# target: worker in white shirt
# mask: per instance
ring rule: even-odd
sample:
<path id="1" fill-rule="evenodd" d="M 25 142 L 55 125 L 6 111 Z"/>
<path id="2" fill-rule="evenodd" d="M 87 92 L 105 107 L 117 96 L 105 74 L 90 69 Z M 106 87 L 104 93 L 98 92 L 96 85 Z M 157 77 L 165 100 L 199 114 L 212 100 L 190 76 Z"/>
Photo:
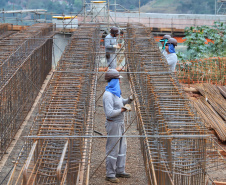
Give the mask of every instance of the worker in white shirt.
<path id="1" fill-rule="evenodd" d="M 162 39 L 159 41 L 162 45 L 162 51 L 161 51 L 164 56 L 166 55 L 165 46 L 167 42 L 171 37 L 170 35 L 164 35 Z"/>
<path id="2" fill-rule="evenodd" d="M 173 38 L 170 38 L 167 42 L 165 46 L 166 54 L 165 56 L 167 60 L 168 64 L 169 65 L 172 72 L 174 72 L 176 67 L 177 61 L 177 56 L 175 50 L 175 46 L 177 46 L 177 40 Z"/>
<path id="3" fill-rule="evenodd" d="M 117 136 L 115 137 L 108 137 L 106 145 L 106 156 L 107 154 L 106 163 L 106 180 L 115 183 L 119 183 L 119 178 L 130 178 L 131 176 L 130 174 L 125 172 L 126 156 L 127 145 L 125 137 L 122 137 L 125 131 L 124 117 L 124 113 L 128 110 L 126 104 L 133 102 L 133 95 L 124 100 L 121 95 L 120 84 L 120 78 L 122 78 L 119 73 L 116 69 L 109 69 L 105 75 L 105 79 L 109 82 L 105 89 L 103 97 L 103 103 L 106 119 L 105 126 L 108 136 Z"/>

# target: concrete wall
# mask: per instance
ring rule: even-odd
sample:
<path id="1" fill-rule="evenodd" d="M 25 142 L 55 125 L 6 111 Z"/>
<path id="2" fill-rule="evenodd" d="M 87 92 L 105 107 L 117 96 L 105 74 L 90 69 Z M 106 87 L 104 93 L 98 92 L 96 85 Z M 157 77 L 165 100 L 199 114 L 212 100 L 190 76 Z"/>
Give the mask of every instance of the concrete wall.
<path id="1" fill-rule="evenodd" d="M 65 48 L 68 44 L 70 40 L 70 36 L 72 35 L 59 34 L 56 34 L 54 37 L 53 44 L 53 51 L 52 64 L 52 68 L 55 69 L 57 64 L 61 57 L 63 53 Z"/>

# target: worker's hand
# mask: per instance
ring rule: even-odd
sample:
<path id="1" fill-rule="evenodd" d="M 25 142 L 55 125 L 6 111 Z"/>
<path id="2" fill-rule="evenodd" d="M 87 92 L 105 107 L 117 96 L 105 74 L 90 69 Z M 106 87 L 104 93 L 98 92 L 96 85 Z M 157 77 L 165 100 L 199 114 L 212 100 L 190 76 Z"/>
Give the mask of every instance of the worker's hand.
<path id="1" fill-rule="evenodd" d="M 131 111 L 131 106 L 128 104 L 127 104 L 121 108 L 124 109 L 127 111 Z M 123 112 L 124 112 L 124 111 L 123 110 Z"/>
<path id="2" fill-rule="evenodd" d="M 121 108 L 121 112 L 125 112 L 127 109 L 123 107 Z"/>
<path id="3" fill-rule="evenodd" d="M 119 49 L 121 47 L 118 45 L 113 45 L 113 48 Z"/>
<path id="4" fill-rule="evenodd" d="M 130 101 L 133 101 L 134 99 L 134 95 L 132 93 L 129 97 Z"/>

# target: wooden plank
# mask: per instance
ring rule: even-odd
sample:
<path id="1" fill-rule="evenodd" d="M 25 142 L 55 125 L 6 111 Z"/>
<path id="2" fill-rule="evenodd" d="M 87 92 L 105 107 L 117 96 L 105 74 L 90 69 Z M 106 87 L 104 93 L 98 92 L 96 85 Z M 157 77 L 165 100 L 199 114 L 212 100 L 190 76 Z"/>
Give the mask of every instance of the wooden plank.
<path id="1" fill-rule="evenodd" d="M 25 30 L 28 26 L 14 25 L 10 25 L 12 26 L 8 26 L 8 30 L 11 31 L 18 31 Z"/>
<path id="2" fill-rule="evenodd" d="M 214 181 L 215 185 L 226 185 L 226 182 Z"/>
<path id="3" fill-rule="evenodd" d="M 226 152 L 223 150 L 219 150 L 220 154 L 224 156 L 225 158 L 226 156 Z"/>

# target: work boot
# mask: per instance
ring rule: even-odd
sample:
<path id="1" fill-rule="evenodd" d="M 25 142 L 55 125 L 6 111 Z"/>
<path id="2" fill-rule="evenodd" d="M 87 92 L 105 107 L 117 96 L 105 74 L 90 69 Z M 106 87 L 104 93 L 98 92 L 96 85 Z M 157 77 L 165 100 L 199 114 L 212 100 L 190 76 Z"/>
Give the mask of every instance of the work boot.
<path id="1" fill-rule="evenodd" d="M 123 173 L 121 174 L 116 174 L 116 177 L 121 178 L 119 177 L 124 178 L 131 178 L 131 174 L 129 173 Z"/>
<path id="2" fill-rule="evenodd" d="M 106 177 L 105 179 L 106 181 L 110 181 L 112 183 L 119 183 L 119 179 L 115 177 Z"/>

